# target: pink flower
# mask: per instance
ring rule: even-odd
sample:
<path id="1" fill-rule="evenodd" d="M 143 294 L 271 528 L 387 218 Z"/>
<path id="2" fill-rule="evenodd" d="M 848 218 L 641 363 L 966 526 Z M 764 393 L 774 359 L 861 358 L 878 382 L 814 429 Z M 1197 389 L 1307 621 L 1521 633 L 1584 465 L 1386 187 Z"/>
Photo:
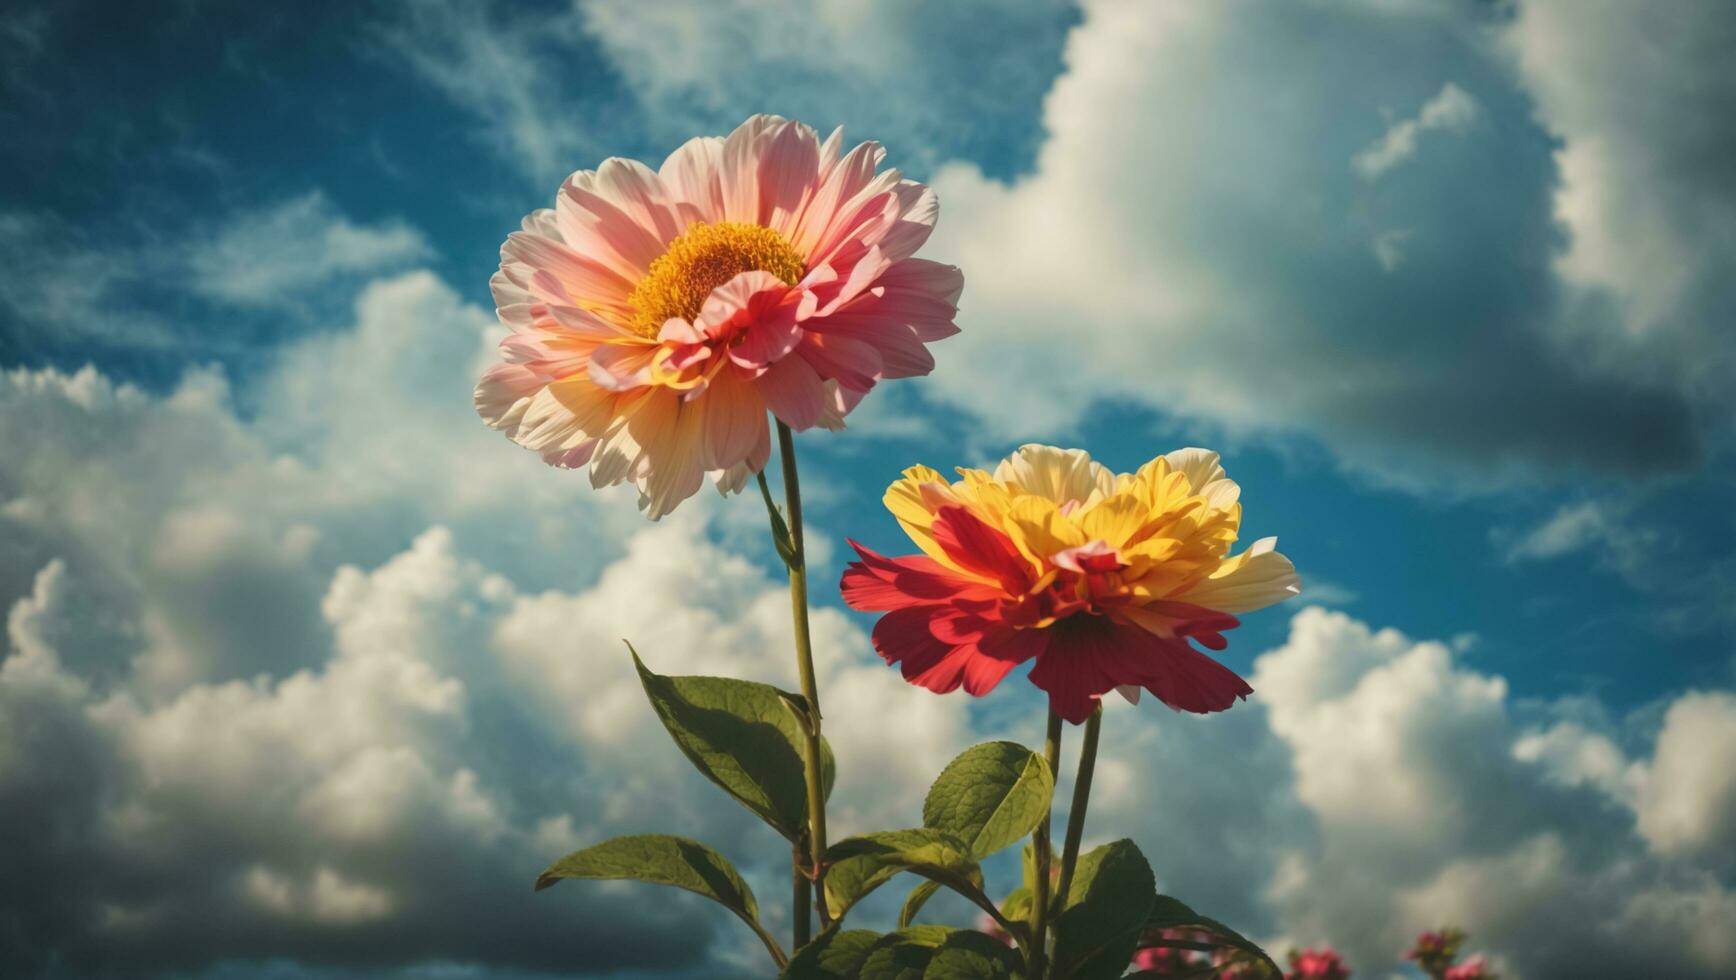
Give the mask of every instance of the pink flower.
<path id="1" fill-rule="evenodd" d="M 767 410 L 795 430 L 842 427 L 844 418 L 881 379 L 926 375 L 934 366 L 926 344 L 951 335 L 963 275 L 954 267 L 912 257 L 932 231 L 938 210 L 932 191 L 879 166 L 884 152 L 872 142 L 844 151 L 839 130 L 823 141 L 805 124 L 755 115 L 726 138 L 693 138 L 655 169 L 617 157 L 567 178 L 553 208 L 533 212 L 502 247 L 500 269 L 491 282 L 500 319 L 512 332 L 500 344 L 505 362 L 486 371 L 474 395 L 485 422 L 558 467 L 589 466 L 594 487 L 632 481 L 640 491 L 640 505 L 654 520 L 697 491 L 709 472 L 724 493 L 737 490 L 768 461 Z"/>
<path id="2" fill-rule="evenodd" d="M 1200 962 L 1193 951 L 1171 946 L 1151 946 L 1137 951 L 1132 962 L 1133 967 L 1140 970 L 1162 974 L 1180 973 Z M 1209 937 L 1192 930 L 1164 929 L 1147 937 L 1146 942 L 1161 939 L 1180 939 L 1192 941 L 1203 941 Z"/>
<path id="3" fill-rule="evenodd" d="M 1451 927 L 1437 931 L 1425 931 L 1418 936 L 1411 950 L 1405 953 L 1405 957 L 1416 962 L 1422 970 L 1432 976 L 1438 976 L 1452 964 L 1465 937 L 1462 931 Z"/>
<path id="4" fill-rule="evenodd" d="M 978 918 L 978 930 L 988 935 L 998 941 L 1010 947 L 1015 946 L 1015 941 L 1012 935 L 1004 930 L 995 919 L 985 913 Z"/>
<path id="5" fill-rule="evenodd" d="M 1291 952 L 1289 958 L 1291 970 L 1286 975 L 1286 980 L 1347 980 L 1352 974 L 1338 953 L 1328 947 L 1319 950 L 1307 949 Z"/>
<path id="6" fill-rule="evenodd" d="M 1443 980 L 1496 980 L 1495 975 L 1489 968 L 1484 957 L 1479 955 L 1459 965 L 1448 968 L 1443 975 Z"/>

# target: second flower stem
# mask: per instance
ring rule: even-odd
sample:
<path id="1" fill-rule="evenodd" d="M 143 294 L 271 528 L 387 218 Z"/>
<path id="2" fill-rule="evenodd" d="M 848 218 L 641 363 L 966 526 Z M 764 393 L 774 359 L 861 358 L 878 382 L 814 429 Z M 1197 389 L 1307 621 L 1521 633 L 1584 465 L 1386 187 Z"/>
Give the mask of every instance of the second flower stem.
<path id="1" fill-rule="evenodd" d="M 1028 970 L 1031 980 L 1043 980 L 1047 967 L 1046 940 L 1051 899 L 1050 888 L 1050 868 L 1052 863 L 1051 818 L 1046 812 L 1033 835 L 1034 879 L 1032 883 L 1032 940 L 1028 953 Z M 1045 757 L 1052 774 L 1058 777 L 1062 732 L 1062 719 L 1052 708 L 1048 714 L 1045 748 Z"/>
<path id="2" fill-rule="evenodd" d="M 797 465 L 792 432 L 784 422 L 777 421 L 777 429 L 785 495 L 790 552 L 787 557 L 798 672 L 807 715 L 805 769 L 809 821 L 808 858 L 821 928 L 825 928 L 830 922 L 824 887 L 826 839 L 825 797 L 822 767 L 821 711 L 814 668 L 810 630 L 803 522 Z M 807 917 L 797 912 L 799 925 Z"/>
<path id="3" fill-rule="evenodd" d="M 1057 893 L 1065 903 L 1072 883 L 1084 827 L 1099 741 L 1103 710 L 1100 702 L 1094 709 L 1086 722 L 1069 814 Z"/>

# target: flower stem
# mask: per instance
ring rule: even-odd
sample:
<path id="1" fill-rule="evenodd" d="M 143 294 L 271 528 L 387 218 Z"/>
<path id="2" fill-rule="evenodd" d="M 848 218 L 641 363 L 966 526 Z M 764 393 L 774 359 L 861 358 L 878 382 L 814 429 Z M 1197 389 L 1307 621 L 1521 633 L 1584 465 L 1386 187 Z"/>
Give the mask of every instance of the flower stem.
<path id="1" fill-rule="evenodd" d="M 807 859 L 800 844 L 792 844 L 792 887 L 793 949 L 799 949 L 807 943 L 811 936 L 811 891 L 812 883 L 803 869 Z"/>
<path id="2" fill-rule="evenodd" d="M 1094 709 L 1086 723 L 1068 819 L 1067 831 L 1063 851 L 1060 878 L 1057 891 L 1064 902 L 1072 883 L 1084 826 L 1099 741 L 1103 710 L 1100 702 Z"/>
<path id="3" fill-rule="evenodd" d="M 825 798 L 822 773 L 821 709 L 817 691 L 810 633 L 804 534 L 796 456 L 791 429 L 780 420 L 777 424 L 780 456 L 784 482 L 790 551 L 787 561 L 790 585 L 794 634 L 801 691 L 806 703 L 806 737 L 805 770 L 809 817 L 809 861 L 807 870 L 812 879 L 821 928 L 830 924 L 824 889 L 826 838 Z M 798 924 L 805 920 L 806 915 L 798 914 Z"/>
<path id="4" fill-rule="evenodd" d="M 1033 834 L 1034 868 L 1032 919 L 1032 941 L 1027 957 L 1030 980 L 1043 980 L 1047 967 L 1046 941 L 1051 900 L 1050 887 L 1050 869 L 1052 862 L 1051 831 L 1051 817 L 1046 813 Z M 1051 708 L 1048 714 L 1045 748 L 1045 757 L 1052 772 L 1058 776 L 1062 734 L 1062 718 Z"/>

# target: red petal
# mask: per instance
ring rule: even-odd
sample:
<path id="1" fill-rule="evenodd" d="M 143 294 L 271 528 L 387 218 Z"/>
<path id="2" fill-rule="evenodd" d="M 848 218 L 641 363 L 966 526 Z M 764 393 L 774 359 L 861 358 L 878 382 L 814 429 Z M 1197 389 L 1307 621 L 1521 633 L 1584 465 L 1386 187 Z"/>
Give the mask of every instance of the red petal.
<path id="1" fill-rule="evenodd" d="M 966 579 L 929 558 L 921 555 L 887 558 L 851 540 L 850 544 L 862 559 L 847 566 L 840 587 L 846 603 L 858 611 L 886 611 L 923 603 L 933 603 L 964 597 L 988 599 L 995 593 L 978 581 Z"/>
<path id="2" fill-rule="evenodd" d="M 1001 583 L 1008 592 L 1015 595 L 1023 592 L 1029 583 L 1030 567 L 1010 539 L 1002 533 L 992 528 L 964 508 L 955 506 L 944 506 L 939 509 L 931 527 L 934 539 L 953 561 L 965 570 Z"/>
<path id="3" fill-rule="evenodd" d="M 1048 631 L 1054 635 L 1030 675 L 1032 682 L 1050 694 L 1052 708 L 1069 722 L 1080 723 L 1089 715 L 1098 697 L 1122 684 L 1139 684 L 1174 709 L 1200 713 L 1222 711 L 1253 691 L 1246 681 L 1223 665 L 1189 646 L 1185 638 L 1163 639 L 1140 628 L 1096 616 L 1073 616 Z"/>
<path id="4" fill-rule="evenodd" d="M 985 696 L 1017 665 L 1017 661 L 1001 659 L 977 653 L 966 662 L 963 682 L 965 690 L 973 696 Z"/>

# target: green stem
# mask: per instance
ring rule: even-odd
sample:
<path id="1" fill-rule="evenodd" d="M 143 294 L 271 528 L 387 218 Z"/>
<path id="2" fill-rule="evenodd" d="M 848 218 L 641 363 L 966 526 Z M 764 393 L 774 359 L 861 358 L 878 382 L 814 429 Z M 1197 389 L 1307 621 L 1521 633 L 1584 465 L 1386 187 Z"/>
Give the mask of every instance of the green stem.
<path id="1" fill-rule="evenodd" d="M 792 889 L 793 949 L 799 949 L 811 939 L 811 882 L 804 870 L 806 857 L 800 844 L 792 844 Z"/>
<path id="2" fill-rule="evenodd" d="M 1082 836 L 1098 747 L 1103 710 L 1100 702 L 1094 709 L 1086 723 L 1069 814 L 1067 832 L 1063 850 L 1061 872 L 1057 892 L 1065 903 L 1072 882 Z"/>
<path id="3" fill-rule="evenodd" d="M 788 960 L 786 955 L 773 937 L 756 921 L 744 919 L 761 940 L 776 965 L 780 970 L 787 966 Z"/>
<path id="4" fill-rule="evenodd" d="M 1032 928 L 1032 941 L 1027 958 L 1030 980 L 1043 980 L 1047 967 L 1047 951 L 1046 944 L 1050 903 L 1050 869 L 1052 861 L 1051 832 L 1051 817 L 1046 813 L 1033 835 L 1034 865 Z M 1062 719 L 1051 707 L 1048 715 L 1045 748 L 1045 756 L 1052 773 L 1058 777 L 1062 734 Z"/>
<path id="5" fill-rule="evenodd" d="M 805 767 L 809 817 L 809 861 L 807 870 L 812 877 L 821 928 L 831 923 L 824 890 L 826 838 L 825 798 L 822 773 L 821 732 L 822 716 L 815 676 L 810 632 L 803 522 L 796 457 L 791 429 L 780 420 L 777 424 L 780 455 L 784 481 L 790 551 L 788 565 L 798 671 L 807 713 Z"/>

